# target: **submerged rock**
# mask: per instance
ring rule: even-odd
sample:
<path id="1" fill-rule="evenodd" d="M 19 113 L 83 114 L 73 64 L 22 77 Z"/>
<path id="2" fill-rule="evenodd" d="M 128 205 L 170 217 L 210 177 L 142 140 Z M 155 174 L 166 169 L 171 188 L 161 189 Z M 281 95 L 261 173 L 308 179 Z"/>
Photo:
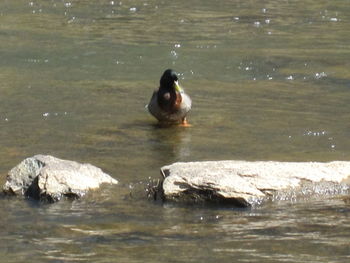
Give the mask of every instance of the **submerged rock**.
<path id="1" fill-rule="evenodd" d="M 161 168 L 161 172 L 164 178 L 161 187 L 162 197 L 167 200 L 184 200 L 188 201 L 207 200 L 228 203 L 243 207 L 249 206 L 267 197 L 270 197 L 283 191 L 303 189 L 303 185 L 331 183 L 329 185 L 335 185 L 346 184 L 350 177 L 350 162 L 338 161 L 326 163 L 312 162 L 284 162 L 262 161 L 253 162 L 243 161 L 209 161 L 201 162 L 175 163 Z"/>
<path id="2" fill-rule="evenodd" d="M 83 196 L 88 190 L 98 188 L 102 183 L 117 184 L 118 182 L 100 169 L 90 164 L 82 164 L 72 161 L 59 159 L 55 157 L 47 155 L 36 155 L 26 159 L 9 171 L 6 182 L 3 187 L 3 191 L 8 194 L 22 195 L 41 200 L 56 201 L 60 200 L 62 196 L 74 197 L 75 198 Z"/>

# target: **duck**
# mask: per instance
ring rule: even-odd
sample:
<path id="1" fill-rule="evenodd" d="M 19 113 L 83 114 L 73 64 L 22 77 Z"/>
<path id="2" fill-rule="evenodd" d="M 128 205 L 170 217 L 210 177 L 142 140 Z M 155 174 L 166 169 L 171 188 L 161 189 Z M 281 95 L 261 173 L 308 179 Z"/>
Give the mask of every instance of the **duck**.
<path id="1" fill-rule="evenodd" d="M 191 110 L 192 102 L 191 98 L 186 94 L 184 90 L 179 84 L 178 77 L 174 70 L 170 69 L 166 69 L 160 79 L 160 84 L 159 88 L 154 91 L 150 100 L 149 104 L 146 106 L 148 110 L 160 123 L 165 124 L 179 124 L 185 126 L 190 126 L 187 121 L 186 117 L 189 111 Z"/>

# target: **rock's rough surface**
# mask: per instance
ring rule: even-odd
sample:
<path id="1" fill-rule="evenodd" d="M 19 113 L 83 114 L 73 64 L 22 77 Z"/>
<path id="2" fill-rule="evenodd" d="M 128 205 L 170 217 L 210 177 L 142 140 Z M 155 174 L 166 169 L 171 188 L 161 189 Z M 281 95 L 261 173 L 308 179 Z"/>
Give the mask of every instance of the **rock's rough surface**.
<path id="1" fill-rule="evenodd" d="M 241 206 L 249 206 L 255 201 L 269 196 L 277 192 L 293 188 L 301 187 L 303 183 L 320 183 L 327 182 L 340 184 L 349 179 L 350 173 L 350 162 L 338 161 L 326 163 L 312 162 L 284 162 L 262 161 L 253 162 L 243 161 L 210 161 L 204 162 L 175 163 L 161 168 L 164 179 L 162 184 L 163 198 L 168 199 L 188 199 L 192 200 L 198 197 L 202 199 L 209 200 L 229 202 Z"/>
<path id="2" fill-rule="evenodd" d="M 5 193 L 28 196 L 41 200 L 58 201 L 62 196 L 79 197 L 85 194 L 88 190 L 98 188 L 103 183 L 116 184 L 119 182 L 103 172 L 101 169 L 89 164 L 82 164 L 72 161 L 59 159 L 55 157 L 47 155 L 36 155 L 26 159 L 9 171 L 3 190 Z"/>

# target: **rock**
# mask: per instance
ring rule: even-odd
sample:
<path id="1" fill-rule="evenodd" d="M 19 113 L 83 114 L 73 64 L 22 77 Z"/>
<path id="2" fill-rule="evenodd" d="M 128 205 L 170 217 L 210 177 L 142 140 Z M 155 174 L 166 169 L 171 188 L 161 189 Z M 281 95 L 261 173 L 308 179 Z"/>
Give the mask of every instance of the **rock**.
<path id="1" fill-rule="evenodd" d="M 161 187 L 162 197 L 167 200 L 184 200 L 188 201 L 205 200 L 228 203 L 243 207 L 250 206 L 257 202 L 283 191 L 289 191 L 299 189 L 303 189 L 302 185 L 314 185 L 327 183 L 325 187 L 324 192 L 330 191 L 327 185 L 341 185 L 349 183 L 350 169 L 350 162 L 338 161 L 326 163 L 312 162 L 284 162 L 262 161 L 253 162 L 243 161 L 208 161 L 201 162 L 175 163 L 161 168 L 161 172 L 164 178 Z M 313 190 L 320 191 L 318 187 Z"/>
<path id="2" fill-rule="evenodd" d="M 55 157 L 47 155 L 36 155 L 26 159 L 9 171 L 6 182 L 3 187 L 3 191 L 8 194 L 22 195 L 41 200 L 56 201 L 60 200 L 62 196 L 77 197 L 83 196 L 88 190 L 98 188 L 103 183 L 116 184 L 119 182 L 110 176 L 104 173 L 101 169 L 89 164 L 82 164 L 72 161 L 59 159 Z"/>

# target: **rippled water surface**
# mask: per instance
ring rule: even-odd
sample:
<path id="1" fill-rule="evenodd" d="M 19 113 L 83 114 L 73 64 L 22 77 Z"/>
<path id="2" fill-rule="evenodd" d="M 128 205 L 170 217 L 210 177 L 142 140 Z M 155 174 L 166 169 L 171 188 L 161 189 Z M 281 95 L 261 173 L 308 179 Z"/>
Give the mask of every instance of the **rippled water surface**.
<path id="1" fill-rule="evenodd" d="M 236 159 L 255 160 L 311 161 L 349 160 L 350 152 L 350 61 L 350 6 L 348 1 L 289 1 L 283 0 L 253 1 L 170 1 L 146 0 L 142 1 L 76 0 L 15 1 L 3 0 L 0 4 L 0 184 L 4 184 L 6 172 L 26 157 L 41 153 L 96 165 L 120 181 L 119 185 L 88 194 L 85 199 L 48 205 L 0 196 L 0 262 L 338 262 L 350 262 L 350 217 L 349 194 L 266 203 L 256 208 L 239 210 L 229 207 L 164 204 L 148 200 L 144 189 L 150 182 L 159 178 L 159 167 L 177 161 Z M 192 128 L 160 128 L 144 108 L 163 71 L 171 66 L 179 73 L 181 83 L 193 99 L 193 109 L 189 117 Z"/>

